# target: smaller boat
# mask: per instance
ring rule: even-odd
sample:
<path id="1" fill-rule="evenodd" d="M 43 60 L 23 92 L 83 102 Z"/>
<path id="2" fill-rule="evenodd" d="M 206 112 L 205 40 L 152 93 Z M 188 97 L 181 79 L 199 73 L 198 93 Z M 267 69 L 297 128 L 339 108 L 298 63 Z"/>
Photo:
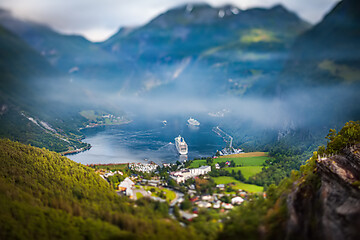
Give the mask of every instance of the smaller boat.
<path id="1" fill-rule="evenodd" d="M 167 125 L 167 121 L 165 120 L 161 122 L 165 125 Z"/>
<path id="2" fill-rule="evenodd" d="M 200 122 L 195 119 L 194 119 L 190 117 L 187 121 L 189 124 L 189 125 L 198 126 L 200 125 Z"/>

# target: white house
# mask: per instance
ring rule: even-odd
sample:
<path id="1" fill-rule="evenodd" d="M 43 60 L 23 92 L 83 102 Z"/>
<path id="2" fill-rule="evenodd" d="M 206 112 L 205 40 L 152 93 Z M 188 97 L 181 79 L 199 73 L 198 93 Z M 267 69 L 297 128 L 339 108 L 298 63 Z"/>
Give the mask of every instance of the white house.
<path id="1" fill-rule="evenodd" d="M 202 166 L 202 167 L 191 169 L 183 169 L 179 171 L 173 172 L 170 173 L 171 178 L 173 178 L 177 183 L 181 183 L 186 181 L 186 180 L 197 176 L 206 174 L 211 171 L 211 167 L 209 166 Z"/>
<path id="2" fill-rule="evenodd" d="M 245 200 L 243 198 L 239 197 L 235 197 L 231 199 L 231 202 L 234 206 L 236 204 L 240 204 Z"/>
<path id="3" fill-rule="evenodd" d="M 201 208 L 210 208 L 211 206 L 212 205 L 208 202 L 202 201 L 198 201 L 200 202 L 196 202 L 196 205 Z"/>
<path id="4" fill-rule="evenodd" d="M 217 163 L 216 162 L 215 167 L 216 169 L 220 169 L 220 165 Z"/>
<path id="5" fill-rule="evenodd" d="M 221 206 L 221 201 L 216 201 L 213 205 L 214 210 L 215 209 L 219 209 Z"/>
<path id="6" fill-rule="evenodd" d="M 233 207 L 233 205 L 232 204 L 224 203 L 223 201 L 222 206 L 222 207 L 228 210 L 232 209 Z"/>
<path id="7" fill-rule="evenodd" d="M 178 184 L 181 183 L 185 182 L 185 178 L 181 175 L 171 175 L 170 177 L 175 180 Z"/>
<path id="8" fill-rule="evenodd" d="M 131 181 L 128 177 L 124 179 L 125 180 L 121 182 L 118 186 L 118 188 L 119 190 L 124 192 L 126 196 L 132 196 L 133 194 L 132 187 L 135 185 L 133 181 Z"/>
<path id="9" fill-rule="evenodd" d="M 189 169 L 191 174 L 191 175 L 196 176 L 200 175 L 204 175 L 211 171 L 211 166 L 202 166 L 198 168 Z"/>
<path id="10" fill-rule="evenodd" d="M 201 198 L 202 200 L 207 201 L 212 201 L 213 199 L 213 197 L 212 196 L 207 194 L 208 195 L 203 195 Z"/>

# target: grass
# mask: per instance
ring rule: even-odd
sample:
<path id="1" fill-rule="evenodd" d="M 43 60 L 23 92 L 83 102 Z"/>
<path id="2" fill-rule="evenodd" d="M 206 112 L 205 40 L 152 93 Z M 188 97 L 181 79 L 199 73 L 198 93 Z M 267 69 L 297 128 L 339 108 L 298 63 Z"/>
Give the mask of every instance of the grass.
<path id="1" fill-rule="evenodd" d="M 221 176 L 223 177 L 215 177 L 213 178 L 216 184 L 225 184 L 234 183 L 234 187 L 233 185 L 232 188 L 237 189 L 245 190 L 245 191 L 254 193 L 263 191 L 263 187 L 251 184 L 249 184 L 243 183 L 231 177 L 225 176 Z"/>
<path id="2" fill-rule="evenodd" d="M 136 192 L 136 198 L 139 199 L 143 197 L 143 194 L 139 192 Z"/>
<path id="3" fill-rule="evenodd" d="M 247 179 L 252 176 L 262 171 L 263 166 L 245 166 L 243 167 L 225 168 L 224 169 L 230 172 L 233 170 L 236 172 L 239 170 L 240 170 L 244 177 Z"/>
<path id="4" fill-rule="evenodd" d="M 259 153 L 252 153 L 246 154 L 248 153 L 241 154 L 231 155 L 224 157 L 220 157 L 216 159 L 214 159 L 214 163 L 217 163 L 229 161 L 234 161 L 236 165 L 245 166 L 262 166 L 265 161 L 269 158 L 266 153 L 261 152 L 263 153 L 257 152 Z M 196 168 L 205 165 L 207 165 L 206 160 L 193 160 L 189 168 Z"/>
<path id="5" fill-rule="evenodd" d="M 264 162 L 268 159 L 269 159 L 268 154 L 265 152 L 249 152 L 251 153 L 236 154 L 224 156 L 222 156 L 216 159 L 214 159 L 214 163 L 224 162 L 233 160 L 234 161 L 236 165 L 247 166 L 262 166 Z M 190 168 L 196 168 L 205 165 L 207 165 L 206 160 L 193 160 L 192 164 L 191 162 Z"/>
<path id="6" fill-rule="evenodd" d="M 189 168 L 197 168 L 204 165 L 207 165 L 206 160 L 194 160 L 191 164 Z"/>
<path id="7" fill-rule="evenodd" d="M 152 192 L 151 196 L 159 197 L 160 193 L 163 192 L 165 193 L 167 202 L 170 202 L 176 198 L 176 193 L 173 191 L 165 188 L 161 188 L 155 187 L 146 186 L 143 188 L 147 191 L 150 191 L 151 189 L 155 189 L 155 192 Z"/>
<path id="8" fill-rule="evenodd" d="M 266 152 L 250 152 L 248 153 L 244 153 L 229 155 L 219 157 L 222 158 L 232 158 L 237 157 L 235 158 L 248 157 L 253 157 L 268 156 L 268 153 Z"/>
<path id="9" fill-rule="evenodd" d="M 234 161 L 236 165 L 245 166 L 262 166 L 263 164 L 269 157 L 235 157 L 233 158 L 220 158 L 216 159 L 216 162 L 219 162 Z"/>

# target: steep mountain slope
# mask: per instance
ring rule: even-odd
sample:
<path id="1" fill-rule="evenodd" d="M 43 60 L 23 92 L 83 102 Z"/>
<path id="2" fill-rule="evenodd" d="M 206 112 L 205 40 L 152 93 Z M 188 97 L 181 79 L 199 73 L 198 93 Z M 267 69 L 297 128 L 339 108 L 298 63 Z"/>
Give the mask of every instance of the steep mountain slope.
<path id="1" fill-rule="evenodd" d="M 224 231 L 218 239 L 230 239 L 240 236 L 249 239 L 345 239 L 359 239 L 360 235 L 358 228 L 360 221 L 360 154 L 360 122 L 348 122 L 338 133 L 333 129 L 328 136 L 329 141 L 326 148 L 321 146 L 318 152 L 314 152 L 313 157 L 308 160 L 306 165 L 302 166 L 299 172 L 293 171 L 291 177 L 283 180 L 279 187 L 270 186 L 267 192 L 267 199 L 256 198 L 233 213 L 230 219 L 225 225 Z"/>
<path id="2" fill-rule="evenodd" d="M 0 72 L 1 76 L 0 91 L 0 136 L 9 138 L 20 141 L 24 143 L 47 148 L 58 151 L 66 151 L 70 147 L 75 148 L 88 146 L 79 142 L 80 134 L 77 129 L 81 123 L 82 119 L 80 115 L 76 118 L 77 111 L 70 106 L 65 106 L 54 99 L 64 94 L 69 87 L 69 83 L 66 77 L 62 75 L 55 69 L 37 52 L 16 36 L 0 26 Z M 64 119 L 68 119 L 70 114 L 73 118 L 73 122 L 64 125 Z"/>
<path id="3" fill-rule="evenodd" d="M 166 204 L 147 201 L 138 201 L 136 209 L 133 203 L 119 196 L 110 188 L 108 183 L 89 168 L 74 162 L 56 153 L 41 149 L 32 147 L 2 139 L 0 139 L 0 201 L 1 205 L 0 214 L 0 239 L 171 239 L 195 239 L 194 231 L 190 228 L 186 229 L 168 218 L 168 208 Z"/>
<path id="4" fill-rule="evenodd" d="M 94 43 L 90 42 L 81 36 L 60 34 L 44 24 L 18 19 L 12 16 L 10 12 L 0 9 L 0 25 L 19 36 L 21 38 L 45 57 L 52 65 L 62 72 L 71 74 L 74 79 L 81 82 L 86 78 L 87 79 L 86 83 L 90 85 L 93 78 L 103 80 L 110 77 L 115 77 L 113 72 L 119 73 L 119 60 L 104 51 Z"/>
<path id="5" fill-rule="evenodd" d="M 251 86 L 263 76 L 278 72 L 286 56 L 286 52 L 295 37 L 309 27 L 310 25 L 280 5 L 269 9 L 256 8 L 243 11 L 234 6 L 228 5 L 218 8 L 214 8 L 206 4 L 188 4 L 170 10 L 160 15 L 142 27 L 131 29 L 122 29 L 108 40 L 101 44 L 103 48 L 115 54 L 120 58 L 126 57 L 135 63 L 138 71 L 133 73 L 132 78 L 127 78 L 126 86 L 131 89 L 146 91 L 165 86 L 162 93 L 171 89 L 183 89 L 187 92 L 192 91 L 192 87 L 199 91 L 198 85 L 205 95 L 217 89 L 224 91 L 231 89 L 240 94 L 246 92 L 247 86 Z"/>
<path id="6" fill-rule="evenodd" d="M 343 84 L 350 85 L 358 85 L 360 82 L 360 44 L 359 40 L 360 34 L 360 6 L 358 1 L 354 0 L 343 0 L 336 5 L 333 10 L 328 13 L 321 22 L 308 31 L 301 35 L 296 41 L 292 49 L 289 61 L 286 65 L 283 81 L 284 88 L 302 86 L 317 86 Z"/>

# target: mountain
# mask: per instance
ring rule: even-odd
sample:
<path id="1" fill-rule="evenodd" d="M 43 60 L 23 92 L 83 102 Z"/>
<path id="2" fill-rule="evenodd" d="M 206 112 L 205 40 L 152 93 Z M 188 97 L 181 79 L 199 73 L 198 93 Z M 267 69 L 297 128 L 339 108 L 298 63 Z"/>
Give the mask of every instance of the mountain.
<path id="1" fill-rule="evenodd" d="M 67 77 L 63 75 L 48 63 L 37 51 L 33 49 L 17 36 L 0 26 L 0 74 L 1 78 L 0 89 L 0 136 L 20 141 L 24 143 L 46 148 L 61 152 L 70 149 L 78 148 L 88 146 L 78 140 L 83 136 L 77 129 L 85 119 L 80 116 L 74 104 L 70 105 L 64 104 L 58 100 L 69 95 L 70 83 Z M 65 125 L 65 121 L 71 119 L 73 120 Z"/>
<path id="2" fill-rule="evenodd" d="M 74 162 L 56 153 L 43 149 L 28 146 L 0 138 L 0 201 L 1 205 L 0 214 L 0 239 L 7 239 L 195 239 L 194 228 L 184 228 L 168 217 L 168 207 L 166 203 L 153 202 L 149 200 L 140 200 L 135 203 L 117 195 L 115 191 L 110 188 L 108 183 L 90 168 Z"/>
<path id="3" fill-rule="evenodd" d="M 230 218 L 224 225 L 224 230 L 217 239 L 234 239 L 240 236 L 247 239 L 300 239 L 304 240 L 317 239 L 358 239 L 360 235 L 358 228 L 360 221 L 360 207 L 359 203 L 360 195 L 360 122 L 349 122 L 338 132 L 331 130 L 328 136 L 329 141 L 326 148 L 321 146 L 299 171 L 293 171 L 290 178 L 286 178 L 276 187 L 272 184 L 267 191 L 266 198 L 255 198 L 247 204 L 243 205 L 232 213 Z"/>
<path id="4" fill-rule="evenodd" d="M 343 0 L 338 3 L 324 18 L 321 22 L 301 35 L 295 42 L 290 55 L 289 60 L 286 65 L 282 83 L 285 89 L 289 87 L 308 86 L 308 87 L 328 85 L 334 86 L 338 84 L 351 85 L 359 85 L 360 81 L 360 43 L 358 40 L 360 36 L 360 5 L 358 1 L 354 0 Z"/>
<path id="5" fill-rule="evenodd" d="M 268 9 L 256 8 L 243 11 L 236 7 L 231 5 L 215 8 L 205 4 L 188 4 L 170 10 L 158 16 L 142 27 L 130 29 L 123 28 L 116 34 L 99 45 L 120 58 L 126 58 L 134 63 L 136 71 L 132 71 L 131 78 L 126 78 L 125 86 L 136 91 L 145 92 L 164 88 L 160 93 L 165 93 L 171 89 L 183 89 L 187 92 L 202 89 L 203 95 L 218 89 L 226 92 L 233 89 L 235 93 L 242 94 L 256 82 L 263 77 L 274 74 L 279 71 L 286 56 L 287 50 L 296 36 L 311 26 L 295 14 L 278 5 Z"/>
<path id="6" fill-rule="evenodd" d="M 308 29 L 310 25 L 279 4 L 269 9 L 259 8 L 243 10 L 231 5 L 227 5 L 216 8 L 206 4 L 188 4 L 171 9 L 155 18 L 145 25 L 137 28 L 122 28 L 114 35 L 104 42 L 96 44 L 88 41 L 84 37 L 69 35 L 64 35 L 56 32 L 46 25 L 18 19 L 5 10 L 0 10 L 0 24 L 15 33 L 44 56 L 52 65 L 62 72 L 69 73 L 74 81 L 86 87 L 90 90 L 104 93 L 141 94 L 151 94 L 155 95 L 171 93 L 181 93 L 206 95 L 210 92 L 221 94 L 232 93 L 238 95 L 261 92 L 273 84 L 273 79 L 281 69 L 286 58 L 289 47 L 297 35 Z"/>
<path id="7" fill-rule="evenodd" d="M 101 49 L 98 45 L 85 39 L 84 37 L 75 35 L 66 35 L 58 33 L 46 25 L 16 18 L 8 11 L 0 9 L 0 25 L 17 35 L 33 48 L 35 49 L 50 62 L 50 64 L 63 73 L 69 73 L 74 80 L 91 85 L 93 79 L 103 80 L 109 78 L 117 78 L 114 74 L 114 72 L 119 73 L 118 69 L 120 69 L 119 60 Z"/>

